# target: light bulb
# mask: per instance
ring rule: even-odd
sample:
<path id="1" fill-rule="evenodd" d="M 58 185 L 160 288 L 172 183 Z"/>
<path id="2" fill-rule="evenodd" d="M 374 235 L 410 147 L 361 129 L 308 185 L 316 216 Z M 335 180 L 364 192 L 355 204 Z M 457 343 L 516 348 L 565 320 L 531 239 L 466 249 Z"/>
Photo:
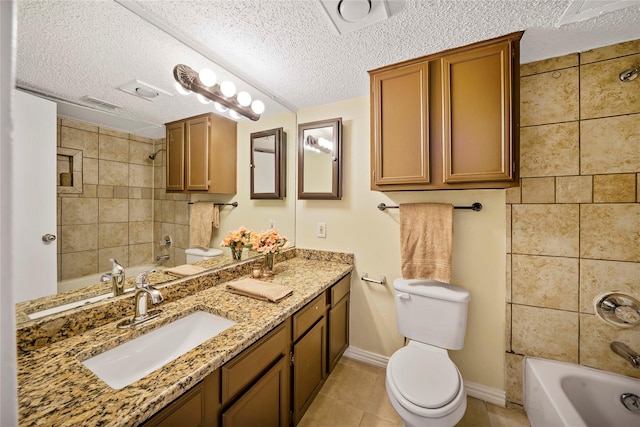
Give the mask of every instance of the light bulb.
<path id="1" fill-rule="evenodd" d="M 197 94 L 197 98 L 201 103 L 206 105 L 207 104 L 211 103 L 211 100 L 207 99 L 207 98 L 200 94 Z"/>
<path id="2" fill-rule="evenodd" d="M 214 104 L 216 109 L 220 112 L 225 112 L 229 109 L 217 102 Z"/>
<path id="3" fill-rule="evenodd" d="M 264 112 L 265 108 L 265 106 L 263 102 L 259 100 L 252 101 L 251 108 L 255 114 L 261 114 Z"/>
<path id="4" fill-rule="evenodd" d="M 223 81 L 220 86 L 220 90 L 224 96 L 228 98 L 233 96 L 236 92 L 236 88 L 234 84 L 230 81 Z"/>
<path id="5" fill-rule="evenodd" d="M 184 95 L 188 95 L 192 92 L 188 90 L 183 87 L 180 83 L 176 81 L 175 84 L 176 90 L 180 93 Z"/>
<path id="6" fill-rule="evenodd" d="M 229 114 L 233 119 L 237 120 L 241 118 L 241 116 L 235 111 L 230 109 Z"/>
<path id="7" fill-rule="evenodd" d="M 199 74 L 199 78 L 201 82 L 204 86 L 209 87 L 213 86 L 216 82 L 217 78 L 216 79 L 216 74 L 210 69 L 206 68 L 202 70 L 201 70 Z"/>
<path id="8" fill-rule="evenodd" d="M 252 100 L 250 94 L 244 91 L 240 91 L 237 96 L 237 100 L 240 105 L 244 107 L 248 107 L 251 103 Z"/>

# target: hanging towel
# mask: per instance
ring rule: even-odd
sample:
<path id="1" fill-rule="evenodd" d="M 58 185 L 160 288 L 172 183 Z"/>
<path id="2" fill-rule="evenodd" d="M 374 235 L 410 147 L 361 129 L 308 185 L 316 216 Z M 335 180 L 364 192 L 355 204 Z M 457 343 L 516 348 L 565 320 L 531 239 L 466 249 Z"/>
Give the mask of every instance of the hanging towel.
<path id="1" fill-rule="evenodd" d="M 249 278 L 231 282 L 226 285 L 226 290 L 232 293 L 254 298 L 265 301 L 277 302 L 291 295 L 293 291 L 291 288 L 281 285 L 269 283 Z"/>
<path id="2" fill-rule="evenodd" d="M 213 210 L 213 219 L 212 224 L 214 228 L 218 229 L 220 224 L 220 213 L 219 206 L 215 204 L 214 203 Z"/>
<path id="3" fill-rule="evenodd" d="M 212 224 L 214 217 L 214 207 L 212 202 L 197 202 L 191 205 L 190 222 L 190 239 L 191 247 L 199 246 L 207 250 L 210 246 L 211 237 L 212 231 Z"/>
<path id="4" fill-rule="evenodd" d="M 429 279 L 449 283 L 451 279 L 451 267 L 453 236 L 453 204 L 400 204 L 400 231 L 401 265 L 403 279 Z"/>

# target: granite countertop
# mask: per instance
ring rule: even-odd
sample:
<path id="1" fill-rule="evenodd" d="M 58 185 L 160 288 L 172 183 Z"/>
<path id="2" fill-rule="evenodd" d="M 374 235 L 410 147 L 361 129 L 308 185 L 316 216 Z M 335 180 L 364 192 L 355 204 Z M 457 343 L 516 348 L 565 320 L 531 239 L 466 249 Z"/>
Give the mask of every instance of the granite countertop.
<path id="1" fill-rule="evenodd" d="M 19 424 L 24 426 L 89 425 L 112 426 L 136 425 L 147 419 L 267 333 L 353 269 L 353 262 L 347 262 L 344 257 L 336 259 L 328 255 L 316 256 L 305 253 L 276 264 L 274 276 L 262 280 L 287 286 L 293 289 L 293 294 L 278 303 L 266 302 L 226 292 L 224 282 L 204 289 L 194 294 L 161 304 L 162 315 L 137 328 L 125 330 L 117 329 L 116 325 L 120 319 L 31 351 L 18 351 L 18 378 Z M 235 321 L 235 325 L 156 371 L 120 390 L 114 390 L 83 366 L 81 361 L 135 338 L 179 318 L 201 309 Z"/>

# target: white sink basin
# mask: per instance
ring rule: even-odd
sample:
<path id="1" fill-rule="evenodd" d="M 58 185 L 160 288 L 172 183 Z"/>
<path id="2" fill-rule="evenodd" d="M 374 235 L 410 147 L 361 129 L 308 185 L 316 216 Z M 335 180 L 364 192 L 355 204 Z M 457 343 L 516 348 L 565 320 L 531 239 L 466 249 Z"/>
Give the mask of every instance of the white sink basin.
<path id="1" fill-rule="evenodd" d="M 153 331 L 82 362 L 88 368 L 113 389 L 120 389 L 140 379 L 222 332 L 235 324 L 236 322 L 202 311 L 198 311 Z"/>

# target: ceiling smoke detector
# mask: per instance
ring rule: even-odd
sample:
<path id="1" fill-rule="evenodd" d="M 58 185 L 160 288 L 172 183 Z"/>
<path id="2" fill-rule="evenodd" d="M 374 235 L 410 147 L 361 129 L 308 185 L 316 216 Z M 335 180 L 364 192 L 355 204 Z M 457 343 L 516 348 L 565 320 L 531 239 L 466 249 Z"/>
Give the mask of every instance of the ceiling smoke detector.
<path id="1" fill-rule="evenodd" d="M 136 79 L 132 81 L 118 87 L 118 89 L 141 98 L 154 102 L 164 97 L 168 96 L 172 96 L 172 94 L 168 92 L 162 90 L 149 84 Z"/>
<path id="2" fill-rule="evenodd" d="M 390 18 L 386 0 L 320 0 L 325 11 L 339 34 L 344 34 Z"/>

